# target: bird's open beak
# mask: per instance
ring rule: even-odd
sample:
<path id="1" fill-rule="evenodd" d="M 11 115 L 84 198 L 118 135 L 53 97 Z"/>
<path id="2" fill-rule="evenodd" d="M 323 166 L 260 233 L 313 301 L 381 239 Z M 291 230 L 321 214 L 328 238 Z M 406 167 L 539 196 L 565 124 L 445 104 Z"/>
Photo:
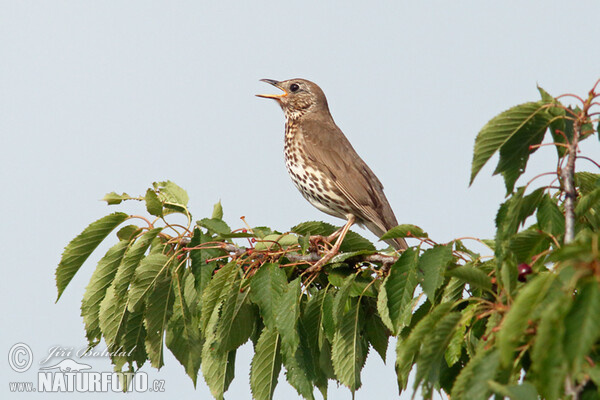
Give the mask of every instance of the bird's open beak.
<path id="1" fill-rule="evenodd" d="M 275 80 L 269 79 L 261 79 L 260 81 L 268 83 L 282 90 L 284 94 L 277 94 L 279 95 L 271 94 L 258 94 L 255 96 L 265 98 L 269 98 L 277 100 L 288 95 L 288 93 L 280 86 L 280 82 Z"/>

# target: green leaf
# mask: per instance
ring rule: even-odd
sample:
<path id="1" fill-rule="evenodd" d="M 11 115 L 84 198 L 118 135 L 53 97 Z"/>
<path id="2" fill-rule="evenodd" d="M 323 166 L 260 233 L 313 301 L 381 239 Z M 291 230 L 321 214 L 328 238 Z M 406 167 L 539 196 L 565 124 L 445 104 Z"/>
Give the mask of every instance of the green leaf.
<path id="1" fill-rule="evenodd" d="M 576 186 L 583 195 L 587 194 L 596 189 L 600 186 L 600 174 L 596 174 L 589 172 L 576 172 L 574 177 Z"/>
<path id="2" fill-rule="evenodd" d="M 208 324 L 213 315 L 218 315 L 222 304 L 231 291 L 234 282 L 238 274 L 239 268 L 234 260 L 224 266 L 216 272 L 214 277 L 209 283 L 202 295 L 202 306 L 201 323 L 202 331 L 206 332 Z"/>
<path id="3" fill-rule="evenodd" d="M 151 365 L 159 370 L 164 363 L 163 358 L 164 349 L 163 342 L 164 332 L 167 328 L 167 324 L 171 316 L 174 298 L 172 283 L 172 277 L 168 275 L 162 275 L 148 294 L 144 323 L 146 330 L 146 336 L 145 345 Z"/>
<path id="4" fill-rule="evenodd" d="M 580 198 L 575 208 L 575 214 L 579 217 L 584 215 L 593 208 L 600 206 L 600 186 Z"/>
<path id="5" fill-rule="evenodd" d="M 154 182 L 153 185 L 154 188 L 159 191 L 159 198 L 164 202 L 185 207 L 188 205 L 189 197 L 186 191 L 176 184 L 170 181 L 163 181 L 161 182 Z"/>
<path id="6" fill-rule="evenodd" d="M 389 274 L 381 285 L 386 288 L 378 295 L 387 297 L 387 306 L 389 319 L 391 323 L 391 330 L 396 336 L 400 331 L 408 322 L 406 317 L 407 309 L 411 306 L 414 292 L 417 284 L 417 273 L 418 253 L 414 248 L 409 248 L 403 252 L 397 261 L 390 268 Z"/>
<path id="7" fill-rule="evenodd" d="M 525 329 L 527 328 L 529 319 L 538 305 L 542 302 L 556 275 L 549 273 L 540 273 L 523 287 L 520 291 L 510 309 L 506 315 L 497 336 L 497 343 L 502 363 L 505 366 L 509 366 L 512 362 L 514 358 L 514 351 L 523 338 Z"/>
<path id="8" fill-rule="evenodd" d="M 588 354 L 600 336 L 600 301 L 600 290 L 598 282 L 594 279 L 590 279 L 580 286 L 571 310 L 565 318 L 564 323 L 566 329 L 564 345 L 565 347 L 565 354 L 570 365 L 572 373 L 575 375 L 580 372 L 584 359 Z"/>
<path id="9" fill-rule="evenodd" d="M 439 373 L 440 363 L 445 362 L 444 355 L 449 343 L 453 336 L 454 332 L 461 317 L 460 312 L 452 312 L 443 316 L 440 320 L 435 322 L 435 325 L 425 340 L 426 345 L 422 347 L 417 359 L 417 371 L 414 384 L 415 390 L 423 380 L 433 383 L 439 380 Z"/>
<path id="10" fill-rule="evenodd" d="M 343 285 L 339 289 L 336 295 L 333 300 L 333 308 L 332 306 L 333 320 L 336 327 L 339 326 L 346 312 L 347 302 L 350 296 L 351 291 L 356 275 L 351 273 L 344 281 Z"/>
<path id="11" fill-rule="evenodd" d="M 472 287 L 477 288 L 488 290 L 491 290 L 492 285 L 490 277 L 484 272 L 480 269 L 475 267 L 473 263 L 471 262 L 464 265 L 451 269 L 446 272 L 446 275 L 457 278 L 467 283 Z"/>
<path id="12" fill-rule="evenodd" d="M 133 278 L 136 269 L 152 242 L 161 230 L 161 228 L 156 228 L 146 232 L 127 250 L 114 278 L 105 295 L 100 304 L 99 323 L 101 330 L 107 345 L 111 346 L 117 344 L 127 322 L 127 290 Z"/>
<path id="13" fill-rule="evenodd" d="M 335 232 L 337 228 L 333 225 L 322 221 L 308 221 L 297 225 L 291 228 L 291 232 L 301 235 L 307 236 L 312 235 L 316 235 L 327 236 Z"/>
<path id="14" fill-rule="evenodd" d="M 339 322 L 339 326 L 335 333 L 332 345 L 332 361 L 335 373 L 340 383 L 344 384 L 353 392 L 358 389 L 361 385 L 360 373 L 366 360 L 368 346 L 361 334 L 362 325 L 364 324 L 364 319 L 358 301 L 352 301 L 354 303 Z"/>
<path id="15" fill-rule="evenodd" d="M 122 240 L 107 251 L 106 255 L 100 260 L 90 280 L 83 297 L 81 308 L 81 315 L 84 321 L 88 343 L 92 347 L 98 344 L 101 338 L 101 332 L 99 322 L 100 303 L 105 296 L 106 292 L 112 281 L 130 243 L 128 240 Z"/>
<path id="16" fill-rule="evenodd" d="M 520 232 L 513 236 L 509 244 L 510 249 L 516 257 L 516 261 L 519 262 L 531 263 L 532 258 L 536 255 L 548 249 L 550 245 L 550 240 L 547 235 L 535 228 L 531 228 Z"/>
<path id="17" fill-rule="evenodd" d="M 428 238 L 428 234 L 419 227 L 415 225 L 407 224 L 402 224 L 391 229 L 386 232 L 380 239 L 383 240 L 397 238 L 415 237 L 422 238 Z"/>
<path id="18" fill-rule="evenodd" d="M 255 246 L 255 251 L 260 251 L 273 250 L 278 251 L 298 244 L 298 238 L 296 235 L 286 234 L 270 234 L 272 235 L 267 235 L 263 238 L 257 240 Z"/>
<path id="19" fill-rule="evenodd" d="M 338 229 L 338 228 L 333 225 L 320 221 L 309 221 L 297 225 L 291 228 L 291 232 L 304 236 L 313 235 L 317 235 L 326 236 L 330 235 Z M 375 246 L 371 242 L 355 232 L 352 231 L 348 231 L 341 245 L 340 250 L 342 252 L 350 252 L 362 250 L 366 250 L 375 251 Z"/>
<path id="20" fill-rule="evenodd" d="M 525 169 L 529 155 L 536 150 L 530 150 L 530 146 L 541 143 L 552 116 L 547 111 L 547 102 L 540 101 L 521 104 L 501 113 L 488 122 L 479 133 L 476 139 L 471 172 L 470 184 L 472 184 L 479 171 L 496 152 L 500 152 L 500 160 L 493 174 L 503 173 L 508 194 L 512 191 L 516 180 Z"/>
<path id="21" fill-rule="evenodd" d="M 554 202 L 550 196 L 546 194 L 543 197 L 536 214 L 538 225 L 543 231 L 549 233 L 558 238 L 564 233 L 565 227 L 565 221 L 564 216 L 557 204 Z"/>
<path id="22" fill-rule="evenodd" d="M 203 342 L 201 338 L 199 327 L 200 322 L 198 317 L 191 312 L 188 304 L 192 304 L 197 301 L 196 292 L 194 288 L 194 276 L 187 270 L 182 274 L 178 274 L 174 276 L 174 291 L 175 297 L 173 315 L 168 324 L 165 341 L 167 346 L 185 369 L 186 373 L 192 380 L 195 387 L 197 380 L 198 373 L 200 366 Z"/>
<path id="23" fill-rule="evenodd" d="M 437 322 L 441 320 L 445 315 L 449 313 L 453 306 L 453 303 L 442 303 L 424 316 L 414 327 L 405 339 L 401 337 L 398 338 L 396 350 L 397 357 L 396 362 L 396 370 L 400 392 L 406 388 L 408 379 L 413 363 L 420 351 L 422 346 L 426 344 L 425 339 L 433 330 Z"/>
<path id="24" fill-rule="evenodd" d="M 240 346 L 247 342 L 255 328 L 255 323 L 257 316 L 256 308 L 249 301 L 249 295 L 250 291 L 247 289 L 243 291 L 237 290 L 231 291 L 228 298 L 224 301 L 221 314 L 219 318 L 220 321 L 217 329 L 216 336 L 219 340 L 221 348 L 224 352 L 236 349 Z"/>
<path id="25" fill-rule="evenodd" d="M 531 353 L 532 369 L 535 375 L 535 382 L 540 394 L 546 399 L 559 399 L 563 392 L 563 387 L 567 372 L 567 363 L 565 357 L 563 344 L 565 333 L 564 318 L 572 303 L 570 296 L 562 295 L 556 299 L 542 311 Z"/>
<path id="26" fill-rule="evenodd" d="M 221 200 L 214 205 L 211 219 L 218 219 L 222 220 L 223 218 L 223 209 L 221 204 Z"/>
<path id="27" fill-rule="evenodd" d="M 444 355 L 447 366 L 451 367 L 459 361 L 463 352 L 463 345 L 466 345 L 465 335 L 468 325 L 469 327 L 478 307 L 478 304 L 472 303 L 463 310 L 461 312 L 461 318 L 455 331 L 447 347 L 447 349 Z"/>
<path id="28" fill-rule="evenodd" d="M 126 193 L 119 194 L 113 191 L 113 192 L 108 193 L 100 200 L 108 202 L 107 203 L 107 205 L 116 205 L 121 203 L 122 201 L 126 200 L 135 199 Z"/>
<path id="29" fill-rule="evenodd" d="M 121 240 L 125 240 L 129 241 L 132 240 L 138 235 L 142 232 L 142 229 L 135 225 L 127 225 L 119 230 L 117 233 L 117 237 Z"/>
<path id="30" fill-rule="evenodd" d="M 235 363 L 236 351 L 234 350 L 228 352 L 224 352 L 215 347 L 211 347 L 206 341 L 203 348 L 202 359 L 202 363 L 201 367 L 204 378 L 211 391 L 215 399 L 223 400 L 223 395 L 227 390 L 234 377 L 235 369 Z"/>
<path id="31" fill-rule="evenodd" d="M 225 222 L 220 219 L 218 219 L 210 218 L 212 219 L 204 218 L 196 223 L 199 225 L 209 230 L 209 232 L 213 232 L 217 234 L 231 234 L 231 229 Z"/>
<path id="32" fill-rule="evenodd" d="M 139 309 L 140 301 L 144 299 L 147 294 L 166 271 L 170 260 L 166 255 L 160 253 L 149 255 L 142 260 L 137 268 L 136 267 L 134 278 L 129 289 L 128 302 L 128 310 L 131 312 L 135 311 Z"/>
<path id="33" fill-rule="evenodd" d="M 390 333 L 380 318 L 375 312 L 367 316 L 365 322 L 365 333 L 368 341 L 379 355 L 385 364 Z"/>
<path id="34" fill-rule="evenodd" d="M 499 366 L 499 355 L 497 349 L 481 349 L 476 354 L 462 370 L 456 379 L 451 392 L 451 398 L 454 400 L 463 400 L 486 399 L 489 397 L 490 389 L 487 382 L 494 379 Z"/>
<path id="35" fill-rule="evenodd" d="M 298 332 L 297 326 L 300 313 L 300 309 L 299 304 L 301 292 L 301 278 L 298 277 L 286 286 L 277 305 L 276 318 L 276 326 L 281 338 L 281 349 L 283 354 L 293 357 L 300 343 L 300 338 Z"/>
<path id="36" fill-rule="evenodd" d="M 128 218 L 128 214 L 117 212 L 106 216 L 92 223 L 86 228 L 66 246 L 56 271 L 56 283 L 58 292 L 57 301 L 61 296 L 64 290 L 85 261 L 96 248 L 106 237 L 111 231 Z"/>
<path id="37" fill-rule="evenodd" d="M 258 400 L 269 400 L 273 398 L 273 394 L 278 380 L 279 373 L 281 369 L 280 341 L 280 337 L 277 332 L 266 327 L 261 334 L 255 349 L 255 353 L 252 360 L 250 376 L 250 383 L 253 399 Z"/>
<path id="38" fill-rule="evenodd" d="M 323 299 L 321 308 L 322 310 L 322 324 L 323 330 L 327 338 L 330 342 L 333 341 L 333 337 L 335 332 L 335 328 L 334 311 L 333 313 L 334 305 L 334 297 L 331 291 L 327 291 Z"/>
<path id="39" fill-rule="evenodd" d="M 509 385 L 511 386 L 502 385 L 494 381 L 489 381 L 490 388 L 496 393 L 509 398 L 512 400 L 538 400 L 539 397 L 535 387 L 529 382 L 524 382 L 519 385 Z"/>
<path id="40" fill-rule="evenodd" d="M 264 322 L 265 326 L 273 330 L 276 328 L 276 320 L 278 309 L 283 293 L 288 281 L 284 272 L 278 264 L 268 263 L 261 266 L 252 278 L 250 283 L 251 289 L 250 295 L 253 302 L 259 306 L 259 310 Z"/>
<path id="41" fill-rule="evenodd" d="M 441 285 L 443 283 L 444 275 L 446 268 L 453 258 L 451 245 L 436 245 L 433 248 L 426 250 L 420 258 L 418 263 L 418 267 L 421 284 L 423 290 L 429 299 L 433 302 L 435 292 Z"/>
<path id="42" fill-rule="evenodd" d="M 146 208 L 149 214 L 160 217 L 164 216 L 163 215 L 163 204 L 154 190 L 149 188 L 147 191 L 145 196 Z"/>

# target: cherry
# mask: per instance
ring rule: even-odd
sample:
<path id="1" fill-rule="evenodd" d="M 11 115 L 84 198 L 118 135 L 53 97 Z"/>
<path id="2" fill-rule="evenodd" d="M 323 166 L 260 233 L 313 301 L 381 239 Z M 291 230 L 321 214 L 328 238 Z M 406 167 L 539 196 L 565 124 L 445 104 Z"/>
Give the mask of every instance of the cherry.
<path id="1" fill-rule="evenodd" d="M 531 274 L 532 273 L 532 269 L 530 265 L 525 263 L 521 263 L 518 267 L 518 280 L 521 282 L 526 282 L 526 276 Z"/>

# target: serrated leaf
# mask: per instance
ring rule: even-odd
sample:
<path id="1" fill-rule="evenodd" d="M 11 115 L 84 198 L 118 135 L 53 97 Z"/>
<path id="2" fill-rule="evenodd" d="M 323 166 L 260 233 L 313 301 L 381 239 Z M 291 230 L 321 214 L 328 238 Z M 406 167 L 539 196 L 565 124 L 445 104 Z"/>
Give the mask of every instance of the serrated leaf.
<path id="1" fill-rule="evenodd" d="M 557 238 L 564 234 L 565 226 L 565 221 L 564 216 L 557 204 L 552 200 L 550 196 L 545 194 L 538 208 L 536 216 L 538 225 L 543 231 L 551 234 Z"/>
<path id="2" fill-rule="evenodd" d="M 211 218 L 214 219 L 218 219 L 222 220 L 223 218 L 223 209 L 221 203 L 221 201 L 218 202 L 214 204 L 212 215 Z"/>
<path id="3" fill-rule="evenodd" d="M 451 398 L 454 400 L 463 400 L 488 399 L 490 392 L 488 381 L 493 380 L 497 372 L 499 365 L 499 352 L 495 349 L 482 349 L 474 356 L 462 370 L 456 379 L 451 392 Z"/>
<path id="4" fill-rule="evenodd" d="M 467 263 L 467 264 L 451 269 L 447 271 L 446 275 L 458 278 L 462 281 L 468 283 L 471 287 L 483 289 L 490 290 L 492 286 L 491 279 L 486 273 L 475 267 L 473 263 Z"/>
<path id="5" fill-rule="evenodd" d="M 491 119 L 481 130 L 476 138 L 471 172 L 470 185 L 481 169 L 496 152 L 500 152 L 500 160 L 493 174 L 503 173 L 508 194 L 512 191 L 516 180 L 525 169 L 529 155 L 536 150 L 529 147 L 541 143 L 552 116 L 547 111 L 547 102 L 541 101 L 522 104 L 511 108 Z"/>
<path id="6" fill-rule="evenodd" d="M 88 342 L 90 346 L 95 346 L 101 340 L 101 332 L 99 322 L 100 303 L 105 296 L 107 289 L 110 285 L 114 277 L 128 247 L 130 242 L 127 240 L 122 240 L 108 250 L 104 257 L 100 260 L 91 278 L 84 294 L 81 306 L 81 315 L 84 321 Z"/>
<path id="7" fill-rule="evenodd" d="M 533 228 L 517 233 L 510 241 L 509 248 L 515 256 L 517 262 L 521 262 L 530 263 L 534 256 L 541 253 L 550 247 L 550 240 L 548 236 L 537 229 Z"/>
<path id="8" fill-rule="evenodd" d="M 253 302 L 258 305 L 260 313 L 266 326 L 271 329 L 275 329 L 276 325 L 276 319 L 279 305 L 283 293 L 288 281 L 285 274 L 278 264 L 268 263 L 261 266 L 252 278 L 250 283 L 251 289 L 250 295 Z"/>
<path id="9" fill-rule="evenodd" d="M 308 221 L 299 224 L 291 228 L 291 232 L 301 235 L 316 235 L 327 236 L 335 232 L 337 228 L 333 225 L 322 221 Z"/>
<path id="10" fill-rule="evenodd" d="M 197 221 L 197 224 L 209 230 L 209 232 L 213 232 L 220 235 L 223 234 L 231 234 L 231 228 L 225 222 L 220 219 L 208 218 L 204 218 L 201 220 Z"/>
<path id="11" fill-rule="evenodd" d="M 598 283 L 594 278 L 585 282 L 579 288 L 572 308 L 565 318 L 564 323 L 566 329 L 564 345 L 566 358 L 569 362 L 571 371 L 575 375 L 580 371 L 585 358 L 588 354 L 594 344 L 600 336 L 600 301 L 600 289 Z"/>
<path id="12" fill-rule="evenodd" d="M 572 303 L 570 296 L 563 295 L 555 300 L 542 311 L 531 353 L 531 368 L 535 375 L 535 382 L 540 394 L 546 399 L 551 400 L 560 398 L 563 391 L 563 387 L 567 371 L 567 363 L 565 357 L 563 344 L 565 332 L 564 318 Z"/>
<path id="13" fill-rule="evenodd" d="M 453 258 L 451 245 L 437 245 L 432 248 L 425 251 L 421 256 L 418 263 L 418 270 L 422 288 L 426 295 L 432 302 L 435 296 L 435 292 L 441 285 L 443 283 L 444 275 L 446 268 Z"/>
<path id="14" fill-rule="evenodd" d="M 123 329 L 123 333 L 119 338 L 118 346 L 119 351 L 111 355 L 111 360 L 114 365 L 116 370 L 122 369 L 123 365 L 128 362 L 131 368 L 134 361 L 137 365 L 137 368 L 141 368 L 149 356 L 146 352 L 144 343 L 146 336 L 146 330 L 143 323 L 144 315 L 143 311 L 131 313 L 126 313 L 126 321 Z M 117 348 L 116 345 L 110 348 Z"/>
<path id="15" fill-rule="evenodd" d="M 245 289 L 242 293 L 240 290 L 233 290 L 225 301 L 223 305 L 216 334 L 222 350 L 227 351 L 234 350 L 248 341 L 255 327 L 255 323 L 257 315 L 255 307 L 249 301 L 249 290 Z"/>
<path id="16" fill-rule="evenodd" d="M 540 273 L 523 287 L 520 291 L 510 309 L 506 315 L 497 336 L 497 344 L 503 366 L 509 366 L 513 359 L 515 349 L 523 338 L 525 329 L 527 328 L 530 317 L 536 308 L 544 298 L 556 275 L 549 273 Z"/>
<path id="17" fill-rule="evenodd" d="M 202 295 L 201 304 L 202 313 L 201 316 L 201 323 L 202 331 L 206 332 L 210 320 L 214 315 L 218 315 L 221 305 L 230 292 L 234 282 L 238 274 L 239 268 L 234 260 L 224 266 L 216 272 L 213 278 L 208 284 Z"/>
<path id="18" fill-rule="evenodd" d="M 127 290 L 133 278 L 136 269 L 153 241 L 161 230 L 161 228 L 156 228 L 146 232 L 132 244 L 126 252 L 122 261 L 113 280 L 100 304 L 99 319 L 99 323 L 102 333 L 107 345 L 111 346 L 117 344 L 120 337 L 126 324 L 127 318 Z"/>
<path id="19" fill-rule="evenodd" d="M 500 395 L 505 396 L 512 400 L 538 400 L 539 396 L 535 388 L 532 384 L 528 382 L 524 382 L 519 385 L 502 385 L 494 381 L 489 381 L 488 383 L 491 389 L 496 393 Z"/>
<path id="20" fill-rule="evenodd" d="M 169 181 L 164 181 L 160 182 L 154 182 L 153 187 L 158 190 L 160 199 L 164 202 L 170 203 L 176 205 L 180 205 L 186 207 L 189 201 L 189 197 L 186 191 L 182 188 L 173 182 Z"/>
<path id="21" fill-rule="evenodd" d="M 102 241 L 119 225 L 129 217 L 126 213 L 117 212 L 103 217 L 92 223 L 86 228 L 66 246 L 62 254 L 61 260 L 56 270 L 56 284 L 58 292 L 57 301 L 61 296 L 64 290 L 82 265 Z"/>
<path id="22" fill-rule="evenodd" d="M 426 338 L 434 328 L 437 322 L 450 312 L 453 306 L 451 303 L 442 303 L 436 307 L 417 322 L 406 338 L 399 337 L 397 343 L 396 352 L 397 356 L 396 363 L 396 371 L 398 382 L 400 392 L 407 387 L 408 378 L 414 362 L 425 342 Z"/>
<path id="23" fill-rule="evenodd" d="M 151 254 L 144 258 L 136 269 L 134 277 L 129 289 L 128 300 L 128 310 L 131 312 L 135 311 L 139 309 L 140 301 L 144 299 L 147 294 L 166 271 L 168 267 L 169 259 L 166 255 L 158 253 L 160 254 Z"/>
<path id="24" fill-rule="evenodd" d="M 600 206 L 600 186 L 587 194 L 583 196 L 579 199 L 575 208 L 575 212 L 576 216 L 580 217 L 587 213 L 591 209 Z"/>
<path id="25" fill-rule="evenodd" d="M 255 400 L 271 400 L 277 383 L 279 374 L 281 367 L 280 342 L 280 338 L 277 332 L 266 327 L 261 334 L 255 349 L 255 353 L 252 360 L 250 376 L 250 384 L 252 395 Z"/>
<path id="26" fill-rule="evenodd" d="M 322 313 L 322 322 L 323 330 L 327 338 L 330 342 L 333 341 L 333 337 L 335 332 L 334 305 L 334 298 L 333 294 L 329 291 L 327 291 L 323 299 L 322 306 L 321 305 Z"/>
<path id="27" fill-rule="evenodd" d="M 281 338 L 281 350 L 283 354 L 291 357 L 295 354 L 300 342 L 297 326 L 300 313 L 300 309 L 299 305 L 301 290 L 301 278 L 298 277 L 286 286 L 277 305 L 276 318 L 276 324 L 277 330 L 280 334 Z"/>
<path id="28" fill-rule="evenodd" d="M 472 303 L 463 310 L 461 312 L 461 318 L 455 331 L 448 345 L 444 355 L 447 366 L 451 367 L 459 361 L 463 352 L 463 345 L 467 345 L 465 342 L 465 335 L 467 328 L 471 323 L 471 321 L 477 310 L 478 304 Z"/>
<path id="29" fill-rule="evenodd" d="M 117 237 L 121 240 L 125 240 L 129 241 L 135 238 L 135 236 L 136 236 L 142 232 L 142 229 L 135 225 L 127 225 L 119 230 L 117 233 Z"/>
<path id="30" fill-rule="evenodd" d="M 257 240 L 255 246 L 255 251 L 262 251 L 271 250 L 278 251 L 298 244 L 298 238 L 296 235 L 286 234 L 270 234 L 272 235 L 267 235 L 263 238 Z"/>
<path id="31" fill-rule="evenodd" d="M 149 188 L 146 193 L 144 198 L 146 204 L 146 208 L 149 214 L 160 217 L 164 216 L 163 215 L 163 204 L 154 190 Z"/>
<path id="32" fill-rule="evenodd" d="M 339 322 L 338 328 L 335 333 L 332 345 L 332 361 L 334 370 L 339 382 L 346 386 L 353 392 L 360 388 L 361 384 L 360 374 L 366 360 L 368 350 L 368 346 L 361 334 L 362 325 L 364 324 L 364 317 L 361 312 L 360 304 L 357 300 L 352 302 L 354 303 Z"/>
<path id="33" fill-rule="evenodd" d="M 439 379 L 439 370 L 441 362 L 445 362 L 444 355 L 458 323 L 462 315 L 458 312 L 452 312 L 443 316 L 440 320 L 436 321 L 434 327 L 424 341 L 426 344 L 419 353 L 418 357 L 416 361 L 417 367 L 417 371 L 414 384 L 415 390 L 423 380 L 434 383 Z"/>
<path id="34" fill-rule="evenodd" d="M 332 312 L 334 322 L 336 327 L 341 323 L 342 319 L 346 312 L 346 307 L 356 275 L 355 274 L 351 274 L 344 280 L 343 284 L 339 289 L 333 300 Z"/>
<path id="35" fill-rule="evenodd" d="M 315 235 L 328 236 L 335 232 L 338 228 L 333 225 L 320 221 L 309 221 L 297 225 L 291 228 L 291 232 L 301 235 Z M 374 251 L 375 247 L 371 242 L 357 233 L 352 231 L 348 231 L 341 245 L 340 250 L 342 252 L 350 252 L 363 250 Z"/>
<path id="36" fill-rule="evenodd" d="M 126 193 L 119 194 L 113 191 L 113 192 L 108 193 L 100 200 L 108 202 L 107 203 L 107 205 L 116 205 L 121 203 L 122 201 L 127 200 L 133 199 L 131 196 Z"/>
<path id="37" fill-rule="evenodd" d="M 390 333 L 379 316 L 375 313 L 374 313 L 367 316 L 365 322 L 365 332 L 367 340 L 379 355 L 384 363 L 386 362 L 386 355 L 389 341 Z"/>
<path id="38" fill-rule="evenodd" d="M 428 238 L 428 234 L 419 227 L 415 225 L 407 224 L 403 224 L 390 229 L 380 238 L 383 240 L 397 238 L 415 237 L 418 238 Z"/>
<path id="39" fill-rule="evenodd" d="M 146 333 L 145 345 L 148 356 L 152 366 L 159 369 L 164 365 L 163 357 L 164 349 L 163 342 L 164 332 L 167 328 L 167 324 L 171 316 L 174 298 L 174 294 L 172 288 L 171 276 L 167 275 L 162 275 L 149 293 L 147 298 L 144 322 Z"/>
<path id="40" fill-rule="evenodd" d="M 390 272 L 382 284 L 385 288 L 382 295 L 380 291 L 380 296 L 387 296 L 387 306 L 389 319 L 391 323 L 391 330 L 396 336 L 407 323 L 405 316 L 406 314 L 406 308 L 411 306 L 412 301 L 417 282 L 417 275 L 418 253 L 415 249 L 409 248 L 403 252 L 399 258 L 390 268 Z"/>
<path id="41" fill-rule="evenodd" d="M 195 387 L 197 380 L 198 372 L 200 367 L 203 342 L 201 336 L 199 327 L 200 323 L 199 318 L 192 313 L 188 304 L 194 304 L 190 302 L 197 301 L 196 293 L 194 287 L 194 278 L 188 269 L 182 274 L 174 275 L 174 291 L 175 297 L 173 315 L 168 324 L 165 340 L 167 346 L 185 369 L 186 373 L 192 380 Z M 186 295 L 186 292 L 191 294 Z"/>
<path id="42" fill-rule="evenodd" d="M 224 352 L 215 347 L 212 347 L 205 341 L 203 348 L 201 368 L 205 381 L 209 387 L 214 398 L 218 400 L 223 400 L 223 395 L 227 390 L 234 377 L 235 369 L 235 364 L 236 350 Z"/>

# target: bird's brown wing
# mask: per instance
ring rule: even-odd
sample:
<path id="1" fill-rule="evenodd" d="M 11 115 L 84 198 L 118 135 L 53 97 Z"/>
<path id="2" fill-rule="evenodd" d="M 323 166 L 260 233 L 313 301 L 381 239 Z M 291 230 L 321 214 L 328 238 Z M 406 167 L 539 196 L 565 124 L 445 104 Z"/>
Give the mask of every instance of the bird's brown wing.
<path id="1" fill-rule="evenodd" d="M 393 212 L 383 192 L 383 185 L 367 165 L 359 156 L 350 143 L 332 119 L 324 120 L 306 119 L 302 124 L 302 132 L 307 157 L 323 171 L 329 174 L 336 186 L 355 208 L 357 219 L 375 233 L 380 236 L 392 227 L 396 226 L 397 222 Z"/>

